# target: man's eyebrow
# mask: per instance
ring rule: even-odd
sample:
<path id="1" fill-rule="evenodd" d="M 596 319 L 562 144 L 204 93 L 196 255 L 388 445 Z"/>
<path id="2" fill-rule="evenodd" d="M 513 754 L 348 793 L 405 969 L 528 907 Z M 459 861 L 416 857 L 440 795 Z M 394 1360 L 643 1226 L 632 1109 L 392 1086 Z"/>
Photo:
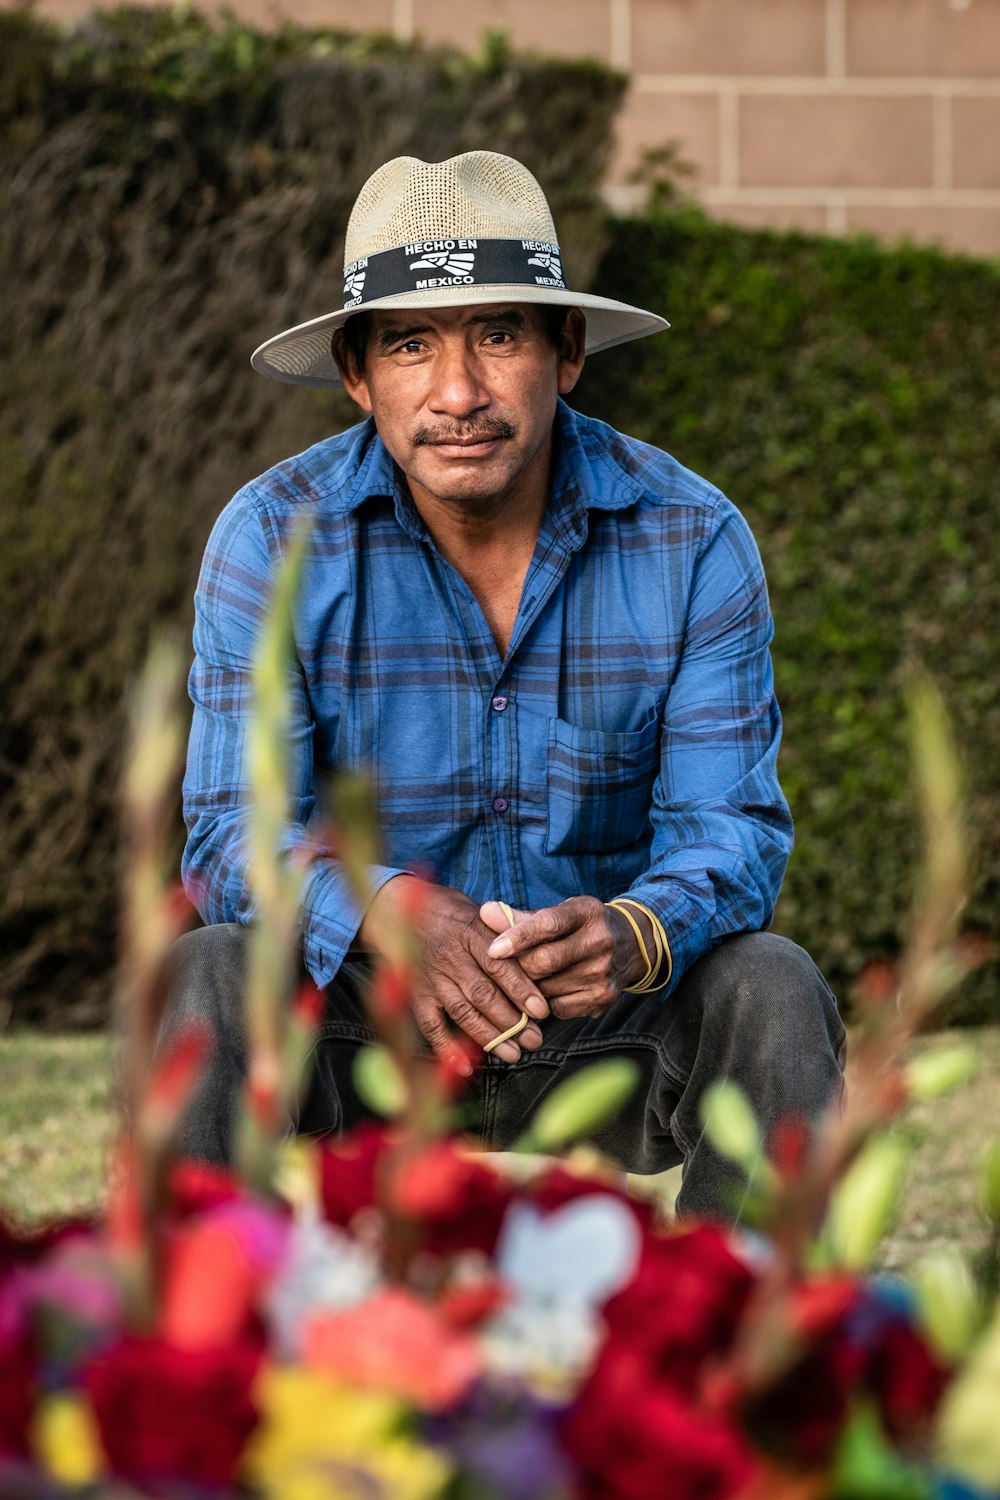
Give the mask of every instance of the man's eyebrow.
<path id="1" fill-rule="evenodd" d="M 522 312 L 515 308 L 501 312 L 495 311 L 474 316 L 468 321 L 473 325 L 499 325 L 504 326 L 515 332 L 522 332 L 526 325 L 526 320 Z"/>

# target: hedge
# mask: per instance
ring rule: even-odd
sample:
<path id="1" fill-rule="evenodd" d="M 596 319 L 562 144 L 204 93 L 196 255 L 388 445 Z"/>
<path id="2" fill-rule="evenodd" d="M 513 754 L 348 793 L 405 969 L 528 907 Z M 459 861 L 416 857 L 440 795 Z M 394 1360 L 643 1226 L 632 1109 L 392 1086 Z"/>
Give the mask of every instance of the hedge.
<path id="1" fill-rule="evenodd" d="M 927 250 L 739 229 L 683 213 L 617 223 L 594 289 L 647 305 L 672 321 L 670 333 L 600 355 L 587 368 L 578 401 L 587 410 L 666 449 L 719 485 L 744 510 L 762 548 L 776 621 L 775 672 L 785 723 L 781 774 L 796 820 L 796 843 L 775 924 L 810 950 L 847 1001 L 864 963 L 895 954 L 911 905 L 919 819 L 909 789 L 903 685 L 914 664 L 930 672 L 944 693 L 962 747 L 969 808 L 969 849 L 974 875 L 965 924 L 971 946 L 982 951 L 1000 929 L 1000 551 L 996 543 L 1000 504 L 1000 268 Z M 952 1012 L 956 1019 L 1000 1018 L 996 962 L 989 962 L 964 984 Z"/>
<path id="2" fill-rule="evenodd" d="M 44 26 L 26 12 L 0 13 L 0 379 L 6 398 L 0 418 L 0 609 L 5 647 L 0 656 L 0 865 L 9 875 L 0 890 L 0 1004 L 12 1002 L 14 1019 L 64 1024 L 104 1019 L 116 926 L 118 784 L 123 691 L 133 679 L 155 623 L 173 622 L 187 636 L 197 564 L 213 519 L 234 489 L 277 459 L 353 419 L 348 402 L 320 392 L 302 395 L 251 374 L 248 352 L 269 333 L 340 303 L 343 229 L 360 185 L 384 159 L 404 152 L 432 160 L 486 146 L 520 157 L 541 178 L 563 227 L 568 267 L 583 282 L 591 277 L 606 230 L 598 191 L 624 78 L 599 66 L 509 56 L 496 37 L 473 59 L 450 51 L 292 28 L 267 36 L 233 21 L 213 27 L 177 8 L 105 13 L 68 32 Z"/>
<path id="3" fill-rule="evenodd" d="M 710 224 L 687 211 L 607 224 L 596 197 L 624 80 L 596 66 L 510 57 L 494 39 L 480 57 L 287 27 L 273 36 L 159 10 L 99 15 L 70 33 L 45 27 L 25 13 L 0 14 L 0 375 L 9 398 L 0 415 L 0 604 L 6 650 L 0 655 L 0 859 L 10 876 L 0 895 L 0 989 L 16 1019 L 65 1026 L 107 1016 L 118 882 L 116 798 L 124 695 L 156 625 L 190 629 L 190 596 L 204 540 L 220 505 L 243 480 L 354 417 L 343 397 L 276 386 L 250 373 L 246 354 L 265 335 L 337 301 L 343 224 L 361 181 L 386 157 L 403 152 L 433 158 L 484 145 L 522 157 L 548 188 L 575 282 L 665 312 L 672 332 L 593 359 L 576 398 L 582 407 L 669 449 L 723 487 L 748 515 L 765 554 L 777 623 L 774 660 L 787 725 L 782 768 L 799 835 L 776 924 L 810 949 L 846 999 L 864 962 L 895 951 L 908 906 L 916 844 L 902 724 L 901 684 L 907 662 L 921 660 L 944 687 L 965 751 L 977 864 L 968 930 L 996 935 L 1000 804 L 991 760 L 999 726 L 995 489 L 1000 453 L 1000 277 L 992 267 L 924 251 L 747 231 Z M 996 969 L 986 965 L 963 993 L 959 1016 L 997 1016 Z"/>

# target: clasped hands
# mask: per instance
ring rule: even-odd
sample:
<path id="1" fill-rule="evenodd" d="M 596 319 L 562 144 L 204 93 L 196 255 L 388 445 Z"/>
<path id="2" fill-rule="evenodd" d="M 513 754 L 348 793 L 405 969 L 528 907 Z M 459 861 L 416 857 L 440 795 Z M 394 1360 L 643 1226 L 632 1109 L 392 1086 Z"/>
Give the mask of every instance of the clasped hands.
<path id="1" fill-rule="evenodd" d="M 450 1059 L 463 1073 L 472 1072 L 463 1050 L 456 1045 L 456 1029 L 483 1049 L 527 1014 L 530 1021 L 516 1037 L 497 1044 L 493 1054 L 507 1062 L 517 1061 L 522 1049 L 535 1050 L 543 1041 L 538 1023 L 550 1015 L 563 1019 L 600 1015 L 645 968 L 635 934 L 621 914 L 594 897 L 581 896 L 532 912 L 514 911 L 514 927 L 497 900 L 478 906 L 462 893 L 445 887 L 425 886 L 422 903 L 422 955 L 413 987 L 412 1007 L 419 1029 L 439 1057 Z M 402 875 L 384 885 L 370 907 L 360 934 L 367 947 L 384 952 L 380 935 L 399 918 L 403 882 L 417 878 Z"/>

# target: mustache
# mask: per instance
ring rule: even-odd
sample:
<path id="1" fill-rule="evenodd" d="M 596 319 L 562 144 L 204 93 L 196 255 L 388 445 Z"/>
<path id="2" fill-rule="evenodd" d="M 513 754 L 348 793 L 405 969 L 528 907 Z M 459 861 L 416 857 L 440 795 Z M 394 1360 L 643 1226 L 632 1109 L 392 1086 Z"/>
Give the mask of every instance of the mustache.
<path id="1" fill-rule="evenodd" d="M 498 417 L 483 416 L 472 423 L 442 428 L 421 427 L 416 430 L 411 439 L 413 446 L 419 446 L 438 443 L 477 441 L 493 439 L 512 439 L 515 435 L 515 429 L 511 423 Z"/>

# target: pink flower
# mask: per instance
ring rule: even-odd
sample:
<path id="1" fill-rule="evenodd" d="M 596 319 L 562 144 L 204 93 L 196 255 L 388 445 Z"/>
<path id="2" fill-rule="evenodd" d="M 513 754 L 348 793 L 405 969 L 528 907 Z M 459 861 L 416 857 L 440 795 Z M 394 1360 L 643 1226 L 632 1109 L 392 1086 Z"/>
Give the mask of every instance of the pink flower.
<path id="1" fill-rule="evenodd" d="M 303 1337 L 305 1363 L 346 1381 L 391 1392 L 425 1410 L 438 1410 L 454 1404 L 464 1396 L 480 1373 L 481 1359 L 474 1339 L 445 1320 L 407 1291 L 396 1288 L 383 1291 L 356 1308 L 322 1314 L 307 1323 Z"/>

